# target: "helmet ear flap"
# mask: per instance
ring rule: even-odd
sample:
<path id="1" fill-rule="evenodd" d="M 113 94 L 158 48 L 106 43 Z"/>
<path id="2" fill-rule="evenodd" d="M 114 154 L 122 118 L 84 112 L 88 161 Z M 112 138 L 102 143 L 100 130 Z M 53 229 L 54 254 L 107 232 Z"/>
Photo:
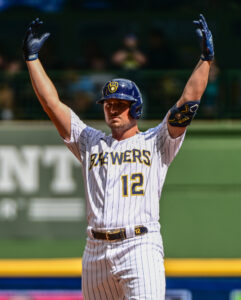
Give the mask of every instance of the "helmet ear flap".
<path id="1" fill-rule="evenodd" d="M 139 119 L 141 117 L 142 111 L 142 104 L 137 102 L 133 102 L 131 105 L 130 110 L 130 115 L 135 119 Z"/>

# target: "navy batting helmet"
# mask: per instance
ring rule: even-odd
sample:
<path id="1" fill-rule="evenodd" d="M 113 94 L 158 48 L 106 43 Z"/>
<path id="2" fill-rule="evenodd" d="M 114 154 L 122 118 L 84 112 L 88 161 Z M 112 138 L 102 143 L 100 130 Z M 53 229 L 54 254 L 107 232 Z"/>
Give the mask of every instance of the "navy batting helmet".
<path id="1" fill-rule="evenodd" d="M 141 94 L 138 87 L 137 87 L 135 83 L 129 80 L 120 78 L 118 79 L 114 79 L 110 81 L 105 84 L 102 90 L 102 98 L 96 102 L 99 103 L 103 103 L 105 100 L 110 99 L 117 99 L 131 101 L 132 103 L 130 109 L 130 114 L 134 119 L 138 119 L 141 117 L 142 111 L 142 105 L 143 103 Z"/>

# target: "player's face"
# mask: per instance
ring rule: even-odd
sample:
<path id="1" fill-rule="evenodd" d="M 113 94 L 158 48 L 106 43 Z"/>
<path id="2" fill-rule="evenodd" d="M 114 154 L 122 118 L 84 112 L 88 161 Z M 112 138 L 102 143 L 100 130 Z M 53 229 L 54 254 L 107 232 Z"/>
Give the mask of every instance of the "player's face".
<path id="1" fill-rule="evenodd" d="M 130 117 L 129 111 L 131 103 L 130 101 L 113 99 L 109 99 L 104 101 L 104 110 L 105 118 L 107 125 L 111 128 L 124 128 L 129 125 L 132 124 L 134 119 Z"/>

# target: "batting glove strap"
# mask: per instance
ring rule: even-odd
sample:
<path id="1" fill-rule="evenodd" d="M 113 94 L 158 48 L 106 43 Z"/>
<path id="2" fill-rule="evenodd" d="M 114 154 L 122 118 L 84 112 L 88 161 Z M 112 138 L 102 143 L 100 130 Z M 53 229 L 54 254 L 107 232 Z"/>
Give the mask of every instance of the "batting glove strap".
<path id="1" fill-rule="evenodd" d="M 214 48 L 212 34 L 208 27 L 208 26 L 204 17 L 201 13 L 200 16 L 199 20 L 196 20 L 192 22 L 198 26 L 198 28 L 196 31 L 200 44 L 202 50 L 201 59 L 204 61 L 212 61 L 214 58 Z"/>
<path id="2" fill-rule="evenodd" d="M 25 61 L 33 61 L 37 59 L 38 59 L 38 53 L 30 55 L 28 55 L 25 56 L 24 54 L 24 57 Z"/>

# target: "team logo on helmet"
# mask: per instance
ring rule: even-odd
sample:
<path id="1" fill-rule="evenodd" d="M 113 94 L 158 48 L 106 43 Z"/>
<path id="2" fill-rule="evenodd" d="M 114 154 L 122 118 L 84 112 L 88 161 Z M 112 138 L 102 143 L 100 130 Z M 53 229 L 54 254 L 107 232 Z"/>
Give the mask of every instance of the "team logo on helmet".
<path id="1" fill-rule="evenodd" d="M 118 82 L 114 81 L 110 82 L 108 85 L 108 89 L 110 93 L 113 93 L 117 91 L 119 83 L 118 85 Z"/>

